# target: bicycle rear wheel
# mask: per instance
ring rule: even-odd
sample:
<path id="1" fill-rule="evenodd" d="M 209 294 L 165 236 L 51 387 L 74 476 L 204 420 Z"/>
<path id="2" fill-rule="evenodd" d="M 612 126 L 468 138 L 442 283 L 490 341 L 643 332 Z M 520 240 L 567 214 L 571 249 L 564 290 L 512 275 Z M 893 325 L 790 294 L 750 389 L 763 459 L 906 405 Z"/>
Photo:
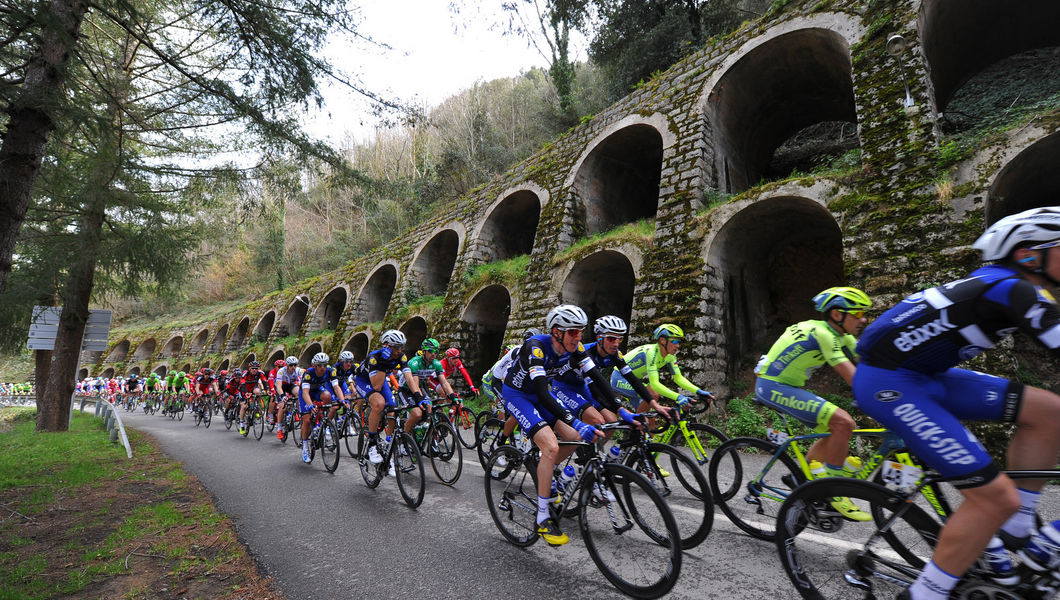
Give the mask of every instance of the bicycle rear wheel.
<path id="1" fill-rule="evenodd" d="M 891 598 L 916 579 L 921 567 L 931 556 L 941 527 L 937 521 L 903 495 L 871 482 L 841 478 L 828 478 L 810 482 L 798 487 L 783 504 L 778 515 L 776 545 L 783 568 L 800 595 L 807 599 L 860 599 L 870 597 Z M 890 526 L 891 536 L 879 535 L 878 525 L 874 520 L 858 522 L 845 520 L 829 504 L 834 497 L 847 497 L 863 508 L 869 507 L 887 520 L 899 513 Z M 897 552 L 892 541 L 901 538 L 902 552 Z M 906 555 L 915 557 L 915 561 L 907 560 Z"/>
<path id="2" fill-rule="evenodd" d="M 296 416 L 292 421 L 290 429 L 289 428 L 290 437 L 296 449 L 300 450 L 302 445 L 301 418 L 309 418 L 308 414 L 303 417 L 301 416 Z"/>
<path id="3" fill-rule="evenodd" d="M 729 440 L 728 436 L 713 426 L 702 423 L 688 423 L 689 438 L 687 438 L 679 431 L 674 435 L 669 444 L 677 448 L 685 447 L 689 450 L 691 458 L 705 469 L 713 450 L 717 449 L 720 445 Z"/>
<path id="4" fill-rule="evenodd" d="M 491 517 L 504 538 L 516 546 L 527 547 L 535 543 L 539 537 L 536 531 L 537 504 L 536 465 L 518 450 L 510 446 L 501 446 L 492 455 L 486 466 L 485 493 L 488 507 Z"/>
<path id="5" fill-rule="evenodd" d="M 208 407 L 205 407 L 202 411 L 202 420 L 206 428 L 210 428 L 209 427 L 212 421 L 211 413 Z"/>
<path id="6" fill-rule="evenodd" d="M 384 462 L 377 464 L 372 464 L 368 457 L 367 438 L 363 437 L 359 439 L 359 448 L 358 453 L 360 470 L 367 487 L 374 488 L 378 486 L 384 475 L 386 467 L 385 455 Z"/>
<path id="7" fill-rule="evenodd" d="M 360 455 L 361 441 L 361 431 L 362 429 L 359 415 L 351 412 L 345 419 L 343 437 L 346 450 L 351 458 L 358 458 Z"/>
<path id="8" fill-rule="evenodd" d="M 682 558 L 680 536 L 672 513 L 663 498 L 645 478 L 629 467 L 615 463 L 604 463 L 600 472 L 589 473 L 582 486 L 579 524 L 587 549 L 594 562 L 608 581 L 625 594 L 638 598 L 657 598 L 671 591 L 679 576 Z M 603 493 L 594 492 L 597 482 L 603 488 Z"/>
<path id="9" fill-rule="evenodd" d="M 475 427 L 477 415 L 473 410 L 464 406 L 460 406 L 455 413 L 455 418 L 453 423 L 461 445 L 465 448 L 470 450 L 475 448 L 477 440 L 476 427 Z"/>
<path id="10" fill-rule="evenodd" d="M 485 471 L 491 456 L 491 455 L 497 447 L 497 439 L 501 435 L 504 423 L 500 419 L 490 418 L 483 423 L 480 430 L 477 445 L 477 452 L 480 463 Z"/>
<path id="11" fill-rule="evenodd" d="M 422 503 L 425 489 L 425 476 L 422 457 L 413 437 L 406 433 L 402 433 L 394 438 L 395 446 L 391 452 L 396 465 L 396 476 L 399 489 L 406 503 L 412 508 L 416 508 Z"/>
<path id="12" fill-rule="evenodd" d="M 336 472 L 341 452 L 339 438 L 336 432 L 336 426 L 331 419 L 325 419 L 318 435 L 318 444 L 320 448 L 322 461 L 326 470 L 330 473 Z"/>
<path id="13" fill-rule="evenodd" d="M 783 454 L 765 470 L 778 447 L 769 441 L 748 437 L 742 437 L 730 440 L 721 445 L 711 457 L 708 473 L 712 494 L 718 506 L 731 522 L 750 535 L 762 540 L 773 540 L 776 533 L 776 516 L 785 500 L 795 488 L 807 480 L 795 460 L 787 454 Z"/>
<path id="14" fill-rule="evenodd" d="M 649 442 L 646 446 L 647 453 L 643 452 L 641 447 L 634 447 L 627 457 L 625 464 L 633 468 L 653 485 L 670 507 L 681 536 L 681 548 L 685 550 L 695 547 L 704 541 L 712 529 L 714 512 L 709 485 L 698 465 L 682 452 L 667 445 Z"/>

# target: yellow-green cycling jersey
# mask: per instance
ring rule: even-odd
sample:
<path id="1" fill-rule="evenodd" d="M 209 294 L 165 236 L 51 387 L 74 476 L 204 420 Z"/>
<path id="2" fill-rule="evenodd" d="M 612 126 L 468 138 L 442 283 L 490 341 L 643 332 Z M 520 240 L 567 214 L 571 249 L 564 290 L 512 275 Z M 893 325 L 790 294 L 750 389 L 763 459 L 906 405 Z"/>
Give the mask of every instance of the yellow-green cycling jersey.
<path id="1" fill-rule="evenodd" d="M 838 333 L 824 321 L 816 320 L 808 320 L 790 326 L 785 331 L 761 359 L 755 370 L 758 377 L 796 387 L 802 387 L 817 368 L 827 364 L 833 367 L 843 362 L 855 360 L 857 339 L 852 335 Z"/>
<path id="2" fill-rule="evenodd" d="M 643 381 L 646 380 L 649 388 L 661 396 L 673 401 L 677 400 L 679 394 L 668 388 L 660 382 L 659 374 L 661 370 L 670 373 L 674 383 L 684 389 L 694 393 L 698 392 L 699 388 L 683 376 L 676 362 L 676 355 L 670 354 L 664 358 L 657 343 L 650 343 L 635 348 L 625 356 L 626 362 L 632 370 L 634 375 Z"/>

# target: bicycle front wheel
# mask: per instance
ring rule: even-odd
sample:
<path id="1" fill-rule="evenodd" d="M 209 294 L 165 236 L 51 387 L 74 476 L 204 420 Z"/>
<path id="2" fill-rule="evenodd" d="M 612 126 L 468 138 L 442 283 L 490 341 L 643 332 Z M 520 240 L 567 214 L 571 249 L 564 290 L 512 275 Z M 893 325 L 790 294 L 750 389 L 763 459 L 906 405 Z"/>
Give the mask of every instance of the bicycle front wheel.
<path id="1" fill-rule="evenodd" d="M 394 438 L 396 446 L 391 452 L 396 465 L 396 476 L 399 489 L 406 503 L 412 508 L 416 508 L 422 503 L 425 489 L 425 476 L 422 457 L 413 437 L 406 433 L 402 433 Z"/>
<path id="2" fill-rule="evenodd" d="M 485 471 L 486 470 L 492 453 L 496 450 L 498 442 L 498 438 L 502 433 L 504 422 L 498 419 L 490 418 L 483 423 L 478 434 L 477 451 L 479 461 Z"/>
<path id="3" fill-rule="evenodd" d="M 671 509 L 681 537 L 681 547 L 685 550 L 695 547 L 704 541 L 712 529 L 714 513 L 709 485 L 699 466 L 679 450 L 665 444 L 649 443 L 642 447 L 634 447 L 628 456 L 625 463 L 646 478 L 665 499 Z"/>
<path id="4" fill-rule="evenodd" d="M 708 473 L 711 489 L 715 502 L 732 523 L 751 536 L 768 541 L 773 540 L 776 532 L 776 516 L 782 504 L 795 488 L 807 480 L 795 460 L 785 453 L 770 465 L 771 459 L 779 447 L 768 441 L 749 437 L 733 438 L 720 446 L 711 457 Z"/>
<path id="5" fill-rule="evenodd" d="M 178 421 L 182 421 L 184 414 L 184 403 L 182 402 L 177 405 L 176 411 L 176 417 Z"/>
<path id="6" fill-rule="evenodd" d="M 486 466 L 485 492 L 488 508 L 496 526 L 506 540 L 519 547 L 527 547 L 535 543 L 538 539 L 536 519 L 538 510 L 537 503 L 536 465 L 523 454 L 512 446 L 501 446 L 492 455 Z"/>
<path id="7" fill-rule="evenodd" d="M 460 477 L 462 470 L 462 448 L 452 424 L 447 421 L 439 420 L 431 429 L 431 433 L 429 441 L 431 466 L 439 481 L 445 485 L 452 486 Z"/>
<path id="8" fill-rule="evenodd" d="M 939 523 L 903 495 L 871 482 L 841 478 L 827 478 L 806 483 L 795 490 L 782 506 L 778 515 L 776 543 L 782 566 L 798 592 L 804 599 L 860 599 L 868 597 L 892 598 L 916 579 L 922 566 L 931 557 L 940 529 Z M 891 532 L 890 538 L 881 534 L 876 521 L 848 521 L 831 507 L 831 502 L 838 497 L 848 498 L 863 509 L 885 516 Z M 889 539 L 902 539 L 902 552 L 898 552 Z M 914 561 L 908 560 L 907 555 L 916 557 Z"/>
<path id="9" fill-rule="evenodd" d="M 260 441 L 264 435 L 265 429 L 265 420 L 264 415 L 261 409 L 257 408 L 251 412 L 252 423 L 250 425 L 256 439 Z"/>
<path id="10" fill-rule="evenodd" d="M 477 416 L 473 410 L 469 408 L 460 406 L 455 415 L 454 424 L 461 445 L 468 450 L 475 449 L 477 438 L 475 425 Z"/>
<path id="11" fill-rule="evenodd" d="M 349 413 L 345 420 L 343 437 L 346 450 L 351 458 L 358 458 L 360 455 L 361 441 L 361 427 L 360 416 L 355 413 Z"/>
<path id="12" fill-rule="evenodd" d="M 318 435 L 318 443 L 325 469 L 330 473 L 334 473 L 338 466 L 340 455 L 340 444 L 338 436 L 336 433 L 336 426 L 331 419 L 325 419 Z"/>
<path id="13" fill-rule="evenodd" d="M 680 536 L 673 515 L 665 501 L 651 483 L 631 468 L 617 463 L 604 463 L 601 472 L 590 473 L 582 487 L 579 524 L 589 554 L 604 576 L 623 593 L 638 598 L 648 599 L 661 597 L 672 589 L 679 577 L 682 557 Z"/>
<path id="14" fill-rule="evenodd" d="M 688 423 L 687 427 L 689 431 L 688 437 L 684 435 L 679 431 L 674 435 L 669 444 L 675 447 L 686 447 L 690 453 L 690 457 L 705 469 L 713 450 L 717 449 L 720 445 L 729 440 L 728 436 L 713 426 L 702 423 Z"/>

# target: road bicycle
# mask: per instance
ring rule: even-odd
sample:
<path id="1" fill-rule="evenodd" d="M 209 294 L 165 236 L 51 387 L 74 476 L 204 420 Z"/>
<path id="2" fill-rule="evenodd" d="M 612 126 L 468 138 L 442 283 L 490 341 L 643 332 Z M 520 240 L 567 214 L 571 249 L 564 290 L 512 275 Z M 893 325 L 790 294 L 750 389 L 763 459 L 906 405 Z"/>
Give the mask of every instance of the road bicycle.
<path id="1" fill-rule="evenodd" d="M 242 434 L 246 438 L 252 431 L 256 440 L 261 440 L 265 429 L 265 408 L 264 401 L 265 395 L 261 394 L 253 395 L 249 393 L 244 395 L 247 406 L 244 416 L 246 424 Z"/>
<path id="2" fill-rule="evenodd" d="M 382 430 L 377 435 L 376 449 L 383 459 L 379 464 L 373 464 L 368 457 L 368 436 L 363 435 L 358 438 L 359 447 L 358 451 L 361 474 L 367 486 L 373 489 L 377 487 L 389 470 L 389 466 L 393 465 L 398 487 L 402 497 L 409 507 L 416 508 L 422 503 L 425 489 L 425 478 L 423 460 L 418 447 L 413 437 L 402 430 L 403 420 L 402 415 L 412 408 L 405 406 L 391 406 L 384 409 L 381 421 Z M 394 432 L 390 441 L 386 441 L 385 426 L 389 415 L 393 415 L 395 421 Z"/>
<path id="3" fill-rule="evenodd" d="M 444 403 L 440 404 L 432 404 L 431 410 L 423 416 L 420 423 L 426 425 L 417 427 L 418 432 L 413 431 L 422 455 L 430 458 L 432 469 L 439 480 L 443 485 L 453 486 L 460 476 L 462 471 L 462 446 L 455 427 L 448 417 L 445 409 L 451 405 Z"/>
<path id="4" fill-rule="evenodd" d="M 602 452 L 589 443 L 560 441 L 561 446 L 577 446 L 576 454 L 585 467 L 561 493 L 559 504 L 550 505 L 551 516 L 557 519 L 577 503 L 579 530 L 590 556 L 607 580 L 625 594 L 638 598 L 658 598 L 671 590 L 679 577 L 682 559 L 680 535 L 672 511 L 654 486 L 634 469 L 622 464 L 606 461 Z M 512 446 L 505 445 L 497 448 L 489 459 L 484 486 L 489 512 L 497 528 L 506 540 L 519 547 L 527 547 L 538 541 L 537 524 L 538 501 L 537 474 L 539 451 L 536 447 L 525 453 Z M 626 424 L 611 423 L 599 427 L 606 431 L 628 428 Z"/>
<path id="5" fill-rule="evenodd" d="M 327 472 L 334 473 L 337 469 L 340 456 L 339 438 L 335 422 L 327 417 L 329 409 L 341 405 L 338 403 L 328 403 L 314 406 L 314 410 L 301 417 L 310 419 L 311 429 L 308 439 L 310 443 L 310 462 L 311 464 L 319 450 L 323 464 Z M 300 424 L 297 429 L 300 431 Z"/>
<path id="6" fill-rule="evenodd" d="M 888 477 L 885 485 L 865 480 L 846 478 L 826 478 L 807 483 L 794 490 L 781 506 L 777 516 L 776 546 L 782 566 L 801 597 L 808 599 L 845 599 L 892 598 L 914 581 L 931 556 L 943 522 L 939 514 L 924 500 L 923 491 L 933 486 L 937 488 L 948 480 L 934 471 L 904 468 L 897 477 Z M 964 600 L 1041 600 L 1054 597 L 1060 587 L 1060 575 L 1054 572 L 1038 573 L 1021 564 L 1017 567 L 1018 583 L 1008 587 L 990 579 L 985 561 L 981 560 L 961 579 L 949 597 Z M 830 500 L 837 496 L 849 498 L 870 509 L 873 520 L 853 523 L 841 517 L 830 505 Z M 1054 479 L 1060 477 L 1060 470 L 1004 471 L 1011 479 Z"/>
<path id="7" fill-rule="evenodd" d="M 449 419 L 453 425 L 458 436 L 459 442 L 466 449 L 471 450 L 475 448 L 477 440 L 476 427 L 477 415 L 473 409 L 466 407 L 459 397 L 456 401 L 452 402 L 448 415 Z"/>
<path id="8" fill-rule="evenodd" d="M 193 414 L 196 427 L 201 423 L 208 429 L 212 419 L 212 411 L 210 407 L 211 403 L 211 395 L 207 395 L 192 401 L 191 410 Z"/>

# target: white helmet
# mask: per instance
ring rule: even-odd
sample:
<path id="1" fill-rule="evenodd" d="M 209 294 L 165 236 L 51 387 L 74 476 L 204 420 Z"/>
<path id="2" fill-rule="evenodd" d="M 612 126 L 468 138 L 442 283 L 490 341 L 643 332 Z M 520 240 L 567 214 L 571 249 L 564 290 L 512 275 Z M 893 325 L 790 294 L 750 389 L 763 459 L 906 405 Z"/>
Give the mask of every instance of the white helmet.
<path id="1" fill-rule="evenodd" d="M 329 357 L 325 352 L 320 352 L 313 356 L 312 361 L 312 365 L 326 365 L 329 361 Z"/>
<path id="2" fill-rule="evenodd" d="M 353 361 L 354 357 L 353 353 L 347 350 L 341 352 L 339 356 L 339 361 Z"/>
<path id="3" fill-rule="evenodd" d="M 546 320 L 546 325 L 550 332 L 555 326 L 561 329 L 578 328 L 584 328 L 588 322 L 588 318 L 586 314 L 579 306 L 565 304 L 554 307 L 548 314 Z"/>
<path id="4" fill-rule="evenodd" d="M 594 328 L 596 336 L 601 336 L 609 334 L 618 335 L 624 335 L 627 331 L 627 326 L 624 320 L 616 316 L 610 315 L 606 315 L 596 320 Z"/>
<path id="5" fill-rule="evenodd" d="M 974 243 L 973 247 L 982 252 L 984 260 L 1000 260 L 1006 258 L 1019 244 L 1027 242 L 1047 242 L 1060 239 L 1060 206 L 1035 208 L 1002 218 L 990 226 Z"/>
<path id="6" fill-rule="evenodd" d="M 299 361 L 297 357 L 293 356 L 288 356 L 285 360 L 285 364 L 289 366 L 297 366 Z"/>
<path id="7" fill-rule="evenodd" d="M 381 337 L 381 343 L 385 345 L 395 346 L 399 345 L 403 346 L 407 342 L 405 334 L 399 330 L 390 329 L 384 332 Z"/>

